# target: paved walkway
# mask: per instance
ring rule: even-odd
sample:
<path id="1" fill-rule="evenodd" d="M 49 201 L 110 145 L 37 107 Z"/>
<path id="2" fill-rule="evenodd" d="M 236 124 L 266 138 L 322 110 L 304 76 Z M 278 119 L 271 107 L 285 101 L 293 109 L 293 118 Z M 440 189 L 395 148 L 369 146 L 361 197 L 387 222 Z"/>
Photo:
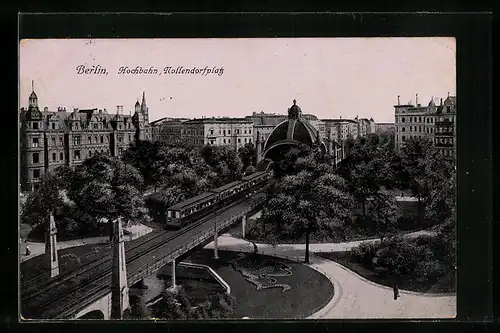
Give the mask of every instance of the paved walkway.
<path id="1" fill-rule="evenodd" d="M 335 292 L 333 299 L 321 310 L 310 317 L 312 319 L 322 318 L 326 319 L 343 318 L 361 319 L 376 318 L 404 318 L 408 319 L 425 318 L 454 318 L 456 314 L 456 296 L 426 294 L 400 290 L 400 298 L 394 301 L 392 288 L 387 287 L 377 284 L 362 277 L 350 270 L 332 261 L 311 254 L 311 267 L 324 274 L 333 283 Z M 283 257 L 294 260 L 303 260 L 305 248 L 303 244 L 292 244 L 273 246 L 265 244 L 257 244 L 261 254 Z M 253 246 L 250 242 L 227 235 L 219 236 L 219 250 L 253 252 Z M 357 245 L 361 242 L 352 242 L 350 243 L 326 244 L 311 244 L 310 248 L 312 252 L 346 251 Z M 406 237 L 415 237 L 426 232 L 411 233 Z M 213 248 L 213 242 L 206 246 L 206 248 Z"/>

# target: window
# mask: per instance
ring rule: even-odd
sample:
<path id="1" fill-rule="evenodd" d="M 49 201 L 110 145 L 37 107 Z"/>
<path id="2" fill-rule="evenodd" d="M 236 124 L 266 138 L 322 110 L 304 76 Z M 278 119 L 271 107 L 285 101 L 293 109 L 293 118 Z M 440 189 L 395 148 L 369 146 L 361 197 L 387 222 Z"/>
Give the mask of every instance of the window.
<path id="1" fill-rule="evenodd" d="M 232 134 L 231 133 L 231 130 L 228 130 L 228 135 Z"/>
<path id="2" fill-rule="evenodd" d="M 231 143 L 231 139 L 228 139 L 228 143 Z"/>
<path id="3" fill-rule="evenodd" d="M 403 132 L 405 132 L 405 127 L 402 127 L 401 130 Z"/>
<path id="4" fill-rule="evenodd" d="M 53 121 L 52 125 L 52 129 L 56 130 L 55 129 L 55 123 Z"/>
<path id="5" fill-rule="evenodd" d="M 33 178 L 37 179 L 40 178 L 40 170 L 38 169 L 33 169 Z"/>
<path id="6" fill-rule="evenodd" d="M 38 122 L 34 122 L 33 125 L 33 129 L 38 129 Z"/>
<path id="7" fill-rule="evenodd" d="M 60 160 L 64 160 L 64 153 L 62 152 L 60 152 Z"/>
<path id="8" fill-rule="evenodd" d="M 129 142 L 133 140 L 131 140 L 131 136 L 129 133 L 128 138 L 128 140 Z M 102 144 L 102 141 L 101 142 Z"/>
<path id="9" fill-rule="evenodd" d="M 63 137 L 59 137 L 60 146 L 61 145 L 63 145 Z"/>
<path id="10" fill-rule="evenodd" d="M 32 138 L 32 147 L 38 147 L 39 145 L 39 138 Z"/>
<path id="11" fill-rule="evenodd" d="M 52 160 L 55 161 L 57 160 L 56 156 L 57 156 L 55 152 L 53 152 L 52 155 Z"/>
<path id="12" fill-rule="evenodd" d="M 100 139 L 101 144 L 104 143 L 104 138 L 101 134 Z M 130 135 L 129 136 L 130 138 Z"/>
<path id="13" fill-rule="evenodd" d="M 89 157 L 93 156 L 92 155 L 92 151 L 89 151 L 88 154 Z"/>
<path id="14" fill-rule="evenodd" d="M 80 141 L 81 143 L 80 138 L 81 140 L 80 136 L 77 136 L 73 138 L 74 140 L 74 144 L 75 146 L 80 145 Z"/>
<path id="15" fill-rule="evenodd" d="M 98 124 L 96 123 L 94 123 L 93 127 L 95 128 L 93 129 L 98 129 Z"/>
<path id="16" fill-rule="evenodd" d="M 423 121 L 421 119 L 423 118 L 419 117 L 419 122 Z"/>
<path id="17" fill-rule="evenodd" d="M 239 137 L 238 139 L 238 143 L 241 143 L 241 139 Z"/>
<path id="18" fill-rule="evenodd" d="M 252 141 L 251 137 L 250 139 L 249 137 L 248 142 L 251 143 Z"/>
<path id="19" fill-rule="evenodd" d="M 76 159 L 80 159 L 80 150 L 75 150 L 74 153 L 74 158 Z"/>
<path id="20" fill-rule="evenodd" d="M 247 138 L 244 138 L 244 142 L 247 143 Z"/>
<path id="21" fill-rule="evenodd" d="M 406 138 L 403 134 L 402 139 L 403 142 L 406 141 Z"/>
<path id="22" fill-rule="evenodd" d="M 225 137 L 226 134 L 226 130 L 223 130 L 223 134 Z"/>
<path id="23" fill-rule="evenodd" d="M 98 139 L 96 135 L 94 138 L 94 142 L 97 143 L 98 141 Z"/>
<path id="24" fill-rule="evenodd" d="M 252 130 L 250 128 L 249 130 L 249 134 L 252 134 Z"/>
<path id="25" fill-rule="evenodd" d="M 91 136 L 88 136 L 88 143 L 92 143 Z"/>
<path id="26" fill-rule="evenodd" d="M 121 147 L 119 147 L 119 156 L 121 156 L 123 152 L 123 148 Z"/>
<path id="27" fill-rule="evenodd" d="M 402 116 L 401 120 L 404 124 L 405 121 L 405 118 L 403 117 Z"/>
<path id="28" fill-rule="evenodd" d="M 226 139 L 223 139 L 223 143 L 225 144 L 226 143 Z"/>
<path id="29" fill-rule="evenodd" d="M 55 137 L 52 137 L 51 139 L 53 147 L 54 146 L 56 145 L 56 141 Z"/>
<path id="30" fill-rule="evenodd" d="M 237 129 L 237 134 L 240 134 L 240 129 Z"/>
<path id="31" fill-rule="evenodd" d="M 39 163 L 39 153 L 33 153 L 32 158 L 32 162 L 35 163 Z"/>

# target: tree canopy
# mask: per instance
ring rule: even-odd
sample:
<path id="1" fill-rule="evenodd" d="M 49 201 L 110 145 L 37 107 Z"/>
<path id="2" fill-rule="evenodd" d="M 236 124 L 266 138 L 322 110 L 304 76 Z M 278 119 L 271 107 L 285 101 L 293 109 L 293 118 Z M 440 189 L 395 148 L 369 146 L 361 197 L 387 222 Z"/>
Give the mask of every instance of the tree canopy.
<path id="1" fill-rule="evenodd" d="M 341 177 L 332 173 L 331 166 L 321 162 L 320 157 L 312 151 L 308 156 L 298 157 L 291 169 L 297 170 L 297 174 L 286 175 L 275 183 L 275 189 L 262 211 L 262 215 L 257 221 L 255 233 L 263 235 L 273 244 L 283 240 L 297 240 L 306 235 L 306 263 L 309 259 L 309 235 L 313 232 L 319 231 L 323 234 L 342 234 L 345 230 L 345 226 L 351 221 L 353 200 L 347 192 L 347 185 Z"/>
<path id="2" fill-rule="evenodd" d="M 127 222 L 133 223 L 145 217 L 147 213 L 140 190 L 143 185 L 143 180 L 138 170 L 117 158 L 110 157 L 102 154 L 97 154 L 85 160 L 75 168 L 74 175 L 74 180 L 71 185 L 68 192 L 69 198 L 75 202 L 79 209 L 98 220 L 104 219 L 112 222 L 120 218 Z"/>

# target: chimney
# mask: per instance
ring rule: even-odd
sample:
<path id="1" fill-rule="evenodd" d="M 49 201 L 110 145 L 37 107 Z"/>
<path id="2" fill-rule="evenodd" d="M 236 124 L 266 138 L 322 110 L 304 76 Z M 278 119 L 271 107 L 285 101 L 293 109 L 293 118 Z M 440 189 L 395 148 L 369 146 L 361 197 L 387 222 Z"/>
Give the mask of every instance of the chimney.
<path id="1" fill-rule="evenodd" d="M 47 112 L 48 111 L 48 107 L 46 105 L 44 108 L 44 112 Z"/>
<path id="2" fill-rule="evenodd" d="M 416 103 L 415 101 L 417 107 L 418 105 L 419 107 L 418 100 L 418 93 L 416 93 L 415 97 L 416 95 L 416 101 L 415 99 Z"/>
<path id="3" fill-rule="evenodd" d="M 120 107 L 118 104 L 116 107 L 116 114 L 119 114 L 120 108 Z"/>
<path id="4" fill-rule="evenodd" d="M 397 105 L 400 105 L 400 95 L 398 95 L 397 98 Z"/>
<path id="5" fill-rule="evenodd" d="M 443 103 L 443 99 L 441 98 L 440 98 L 440 105 L 441 107 Z"/>

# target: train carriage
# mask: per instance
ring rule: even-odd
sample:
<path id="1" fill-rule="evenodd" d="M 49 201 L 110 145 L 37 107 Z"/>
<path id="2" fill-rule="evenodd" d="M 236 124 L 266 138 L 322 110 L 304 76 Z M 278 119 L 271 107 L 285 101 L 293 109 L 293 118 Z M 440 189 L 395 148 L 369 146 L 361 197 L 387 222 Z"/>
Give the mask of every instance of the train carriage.
<path id="1" fill-rule="evenodd" d="M 211 192 L 204 192 L 204 193 L 178 203 L 172 206 L 167 209 L 167 225 L 175 227 L 182 227 L 186 224 L 190 222 L 194 219 L 203 215 L 204 209 L 212 204 L 215 200 L 215 194 Z"/>
<path id="2" fill-rule="evenodd" d="M 166 216 L 167 226 L 179 228 L 187 224 L 240 199 L 250 196 L 263 187 L 264 183 L 268 180 L 270 176 L 269 172 L 259 171 L 243 177 L 242 180 L 232 182 L 179 203 L 168 208 Z"/>

